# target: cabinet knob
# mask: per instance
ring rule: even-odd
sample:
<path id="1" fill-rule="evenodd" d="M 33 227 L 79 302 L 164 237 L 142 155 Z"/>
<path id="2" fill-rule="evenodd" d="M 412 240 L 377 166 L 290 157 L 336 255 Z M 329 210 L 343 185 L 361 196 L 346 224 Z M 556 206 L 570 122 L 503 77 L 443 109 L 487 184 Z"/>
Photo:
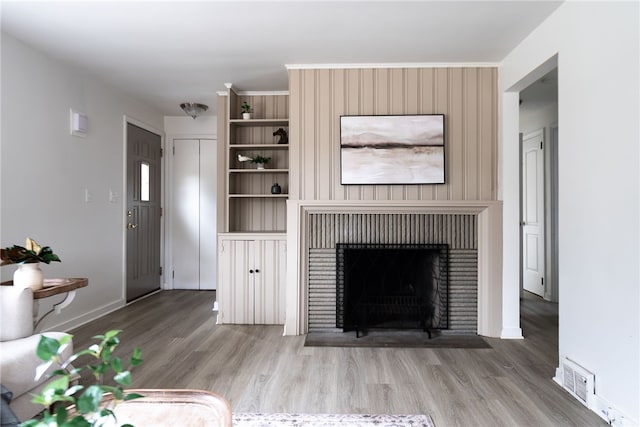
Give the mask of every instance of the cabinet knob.
<path id="1" fill-rule="evenodd" d="M 248 271 L 252 274 L 255 272 L 253 271 L 255 270 L 251 269 Z"/>
<path id="2" fill-rule="evenodd" d="M 257 269 L 256 268 L 255 273 L 259 273 L 259 269 Z"/>

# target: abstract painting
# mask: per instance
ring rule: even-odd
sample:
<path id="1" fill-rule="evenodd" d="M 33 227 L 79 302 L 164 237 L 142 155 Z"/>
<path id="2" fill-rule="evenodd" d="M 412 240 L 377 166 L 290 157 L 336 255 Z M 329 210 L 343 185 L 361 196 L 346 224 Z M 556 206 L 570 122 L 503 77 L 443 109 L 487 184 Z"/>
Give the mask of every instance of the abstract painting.
<path id="1" fill-rule="evenodd" d="M 430 114 L 426 115 L 360 116 L 340 116 L 341 142 L 341 184 L 437 184 L 445 182 L 444 140 L 444 114 Z"/>

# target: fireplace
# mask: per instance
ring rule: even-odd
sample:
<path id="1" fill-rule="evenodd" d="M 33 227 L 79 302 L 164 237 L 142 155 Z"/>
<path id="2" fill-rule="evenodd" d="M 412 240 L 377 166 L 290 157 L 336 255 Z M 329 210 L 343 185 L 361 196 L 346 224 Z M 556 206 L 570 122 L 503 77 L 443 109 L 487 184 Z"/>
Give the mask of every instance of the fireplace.
<path id="1" fill-rule="evenodd" d="M 372 328 L 413 329 L 419 328 L 431 335 L 431 329 L 446 329 L 448 325 L 448 244 L 351 244 L 339 243 L 336 246 L 336 327 L 346 331 L 354 330 L 359 338 L 360 332 Z"/>
<path id="2" fill-rule="evenodd" d="M 341 333 L 342 329 L 336 328 L 336 243 L 425 244 L 447 244 L 449 248 L 448 328 L 441 334 L 478 334 L 498 338 L 504 333 L 518 338 L 521 331 L 503 327 L 502 302 L 513 294 L 503 295 L 502 266 L 502 201 L 472 200 L 403 200 L 399 201 L 383 200 L 312 200 L 290 200 L 287 204 L 288 237 L 287 250 L 287 312 L 284 335 L 297 335 L 316 332 L 329 333 Z"/>

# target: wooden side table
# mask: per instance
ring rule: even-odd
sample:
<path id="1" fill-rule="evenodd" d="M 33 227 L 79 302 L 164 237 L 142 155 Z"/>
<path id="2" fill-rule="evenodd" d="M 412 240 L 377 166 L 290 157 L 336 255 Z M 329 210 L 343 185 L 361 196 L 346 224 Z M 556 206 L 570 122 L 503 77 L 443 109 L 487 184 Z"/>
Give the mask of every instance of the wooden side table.
<path id="1" fill-rule="evenodd" d="M 70 305 L 74 299 L 76 294 L 76 290 L 88 286 L 88 278 L 60 278 L 58 279 L 45 279 L 43 288 L 39 290 L 33 291 L 34 305 L 34 330 L 38 327 L 41 322 L 49 315 L 54 312 L 60 314 L 61 310 Z M 38 300 L 61 294 L 66 293 L 65 299 L 53 305 L 52 309 L 37 319 L 39 302 Z M 1 283 L 0 285 L 7 286 L 12 286 L 14 281 L 10 280 Z"/>

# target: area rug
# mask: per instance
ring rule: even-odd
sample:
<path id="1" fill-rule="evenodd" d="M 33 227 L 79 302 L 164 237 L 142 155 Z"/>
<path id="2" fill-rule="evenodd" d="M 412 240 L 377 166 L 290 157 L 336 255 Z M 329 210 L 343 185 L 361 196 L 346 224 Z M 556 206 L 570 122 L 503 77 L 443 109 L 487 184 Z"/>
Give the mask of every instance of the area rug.
<path id="1" fill-rule="evenodd" d="M 399 348 L 460 348 L 471 349 L 492 348 L 482 337 L 476 335 L 434 334 L 433 338 L 429 339 L 427 333 L 414 331 L 394 331 L 377 330 L 369 332 L 357 339 L 355 332 L 312 332 L 307 335 L 304 345 L 310 347 L 376 347 Z"/>
<path id="2" fill-rule="evenodd" d="M 272 427 L 276 426 L 291 427 L 314 426 L 327 427 L 370 427 L 374 426 L 379 427 L 434 427 L 434 423 L 428 415 L 390 415 L 382 414 L 378 415 L 358 414 L 291 414 L 279 413 L 271 414 L 249 413 L 233 413 L 233 427 Z"/>

